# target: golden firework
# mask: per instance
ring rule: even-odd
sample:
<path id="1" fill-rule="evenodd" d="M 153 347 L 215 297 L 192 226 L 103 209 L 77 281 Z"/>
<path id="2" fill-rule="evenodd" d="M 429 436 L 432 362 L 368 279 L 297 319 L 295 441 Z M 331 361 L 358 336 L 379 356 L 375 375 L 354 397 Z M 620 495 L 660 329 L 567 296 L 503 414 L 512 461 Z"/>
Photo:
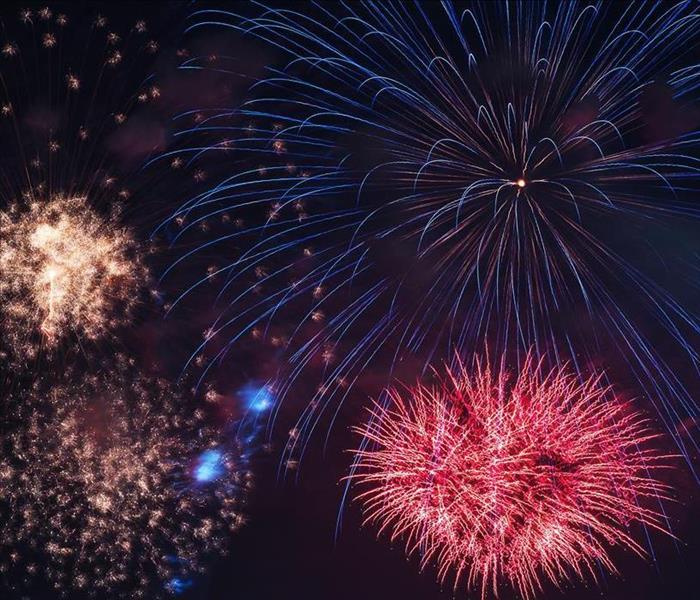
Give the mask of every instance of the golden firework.
<path id="1" fill-rule="evenodd" d="M 80 384 L 39 385 L 32 393 L 9 399 L 10 420 L 18 423 L 17 428 L 6 424 L 0 440 L 8 450 L 0 460 L 0 513 L 4 531 L 0 544 L 0 574 L 5 573 L 26 593 L 42 582 L 49 582 L 57 591 L 68 596 L 103 593 L 115 598 L 158 597 L 173 585 L 203 570 L 208 555 L 225 551 L 231 533 L 243 524 L 242 506 L 252 482 L 245 453 L 234 435 L 223 435 L 200 410 L 163 380 L 142 377 L 122 365 L 114 375 L 84 377 Z"/>
<path id="2" fill-rule="evenodd" d="M 47 200 L 33 200 L 21 206 L 15 205 L 0 215 L 0 299 L 5 331 L 4 342 L 14 355 L 34 356 L 40 347 L 54 349 L 70 335 L 95 341 L 129 319 L 138 300 L 140 288 L 147 278 L 147 271 L 138 256 L 136 243 L 129 231 L 119 226 L 115 217 L 104 217 L 95 211 L 84 197 L 55 196 Z"/>

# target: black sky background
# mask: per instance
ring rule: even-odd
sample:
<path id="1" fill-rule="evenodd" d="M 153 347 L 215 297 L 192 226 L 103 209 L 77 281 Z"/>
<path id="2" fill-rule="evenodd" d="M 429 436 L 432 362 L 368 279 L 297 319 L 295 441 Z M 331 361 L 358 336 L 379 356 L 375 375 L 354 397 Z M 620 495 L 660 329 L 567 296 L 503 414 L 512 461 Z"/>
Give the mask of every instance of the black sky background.
<path id="1" fill-rule="evenodd" d="M 214 562 L 208 575 L 197 578 L 193 589 L 180 597 L 201 600 L 376 600 L 478 598 L 478 593 L 467 595 L 462 587 L 453 593 L 450 580 L 441 589 L 431 568 L 420 574 L 417 556 L 407 560 L 400 542 L 392 546 L 386 537 L 376 540 L 374 527 L 363 527 L 359 507 L 343 501 L 344 486 L 339 481 L 347 472 L 349 457 L 346 451 L 359 443 L 348 427 L 356 413 L 349 409 L 324 452 L 318 445 L 302 464 L 295 478 L 280 479 L 278 457 L 285 430 L 272 432 L 271 451 L 260 451 L 254 465 L 256 484 L 247 507 L 248 523 L 231 541 L 230 554 Z M 183 34 L 188 13 L 207 3 L 142 2 L 68 3 L 72 15 L 81 10 L 88 16 L 101 11 L 115 23 L 129 26 L 138 18 L 145 18 L 161 50 L 150 60 L 167 96 L 157 109 L 145 109 L 138 114 L 140 125 L 164 141 L 160 150 L 170 147 L 174 127 L 169 118 L 179 111 L 227 101 L 233 105 L 244 98 L 251 77 L 259 75 L 266 62 L 275 63 L 275 54 L 251 53 L 252 46 L 231 34 Z M 696 486 L 680 463 L 674 481 L 678 488 L 679 504 L 669 508 L 679 542 L 660 536 L 654 537 L 655 562 L 614 551 L 614 559 L 622 574 L 604 576 L 598 585 L 578 583 L 560 591 L 548 588 L 539 598 L 577 600 L 604 598 L 608 600 L 692 600 L 700 597 L 700 502 Z M 164 169 L 139 170 L 148 153 L 136 148 L 142 139 L 127 136 L 124 140 L 111 138 L 104 143 L 121 171 L 133 179 L 135 205 L 129 205 L 124 217 L 145 241 L 161 219 L 187 198 L 187 184 Z M 126 333 L 124 344 L 153 369 L 175 378 L 197 339 L 192 337 L 207 319 L 202 314 L 208 310 L 204 304 L 187 306 L 167 321 L 161 320 L 158 311 L 146 309 L 132 330 Z M 219 77 L 194 81 L 175 73 L 175 50 L 182 47 L 239 53 L 249 67 L 238 80 Z M 152 263 L 156 272 L 183 249 L 164 249 L 165 240 L 159 237 Z M 221 386 L 233 386 L 246 379 L 247 369 L 253 366 L 240 361 L 226 369 L 232 381 L 219 381 Z M 0 6 L 0 17 L 14 19 L 20 7 L 44 4 L 14 3 Z M 342 526 L 336 536 L 338 512 L 342 511 Z M 139 85 L 140 74 L 126 84 Z M 50 593 L 33 596 L 38 599 L 53 598 Z M 516 598 L 504 590 L 502 600 Z"/>

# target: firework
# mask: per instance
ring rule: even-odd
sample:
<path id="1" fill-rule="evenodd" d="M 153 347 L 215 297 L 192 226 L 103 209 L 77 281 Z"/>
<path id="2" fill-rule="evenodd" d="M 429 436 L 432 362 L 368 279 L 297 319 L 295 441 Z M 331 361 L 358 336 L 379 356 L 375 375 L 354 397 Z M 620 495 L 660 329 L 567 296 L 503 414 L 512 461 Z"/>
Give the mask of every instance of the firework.
<path id="1" fill-rule="evenodd" d="M 666 496 L 667 488 L 654 477 L 666 459 L 652 448 L 653 434 L 642 416 L 614 398 L 596 376 L 584 382 L 561 368 L 545 374 L 528 359 L 513 383 L 503 369 L 498 374 L 477 366 L 473 376 L 462 366 L 433 387 L 422 386 L 389 392 L 390 404 L 377 405 L 367 426 L 359 430 L 371 445 L 358 452 L 358 470 L 354 478 L 365 490 L 357 496 L 364 504 L 368 520 L 395 539 L 405 538 L 407 553 L 420 552 L 422 566 L 435 560 L 441 580 L 452 574 L 465 580 L 470 588 L 480 586 L 482 598 L 499 591 L 504 579 L 525 598 L 536 598 L 545 579 L 559 585 L 573 577 L 597 577 L 599 565 L 615 572 L 609 550 L 618 545 L 643 555 L 643 548 L 633 539 L 629 526 L 634 522 L 662 530 L 662 515 L 643 505 Z"/>
<path id="2" fill-rule="evenodd" d="M 532 347 L 553 358 L 586 363 L 610 354 L 627 357 L 619 372 L 638 383 L 645 396 L 657 398 L 660 417 L 686 457 L 697 447 L 693 425 L 699 409 L 681 381 L 657 350 L 665 345 L 679 350 L 688 371 L 697 363 L 698 319 L 682 302 L 691 292 L 684 260 L 691 261 L 698 212 L 688 192 L 698 177 L 698 137 L 692 104 L 697 98 L 698 68 L 685 50 L 697 40 L 700 27 L 696 6 L 684 2 L 650 6 L 564 2 L 474 2 L 464 9 L 453 3 L 358 2 L 313 8 L 310 12 L 257 6 L 244 16 L 225 11 L 198 11 L 195 27 L 231 27 L 278 51 L 283 63 L 251 89 L 250 98 L 239 110 L 184 113 L 180 135 L 188 144 L 162 157 L 169 162 L 186 158 L 193 170 L 206 160 L 211 170 L 202 192 L 192 196 L 163 227 L 176 241 L 196 246 L 178 259 L 170 271 L 219 249 L 219 260 L 177 293 L 173 307 L 212 282 L 222 309 L 193 356 L 210 369 L 249 337 L 284 350 L 276 383 L 281 399 L 294 387 L 317 383 L 306 411 L 299 417 L 300 445 L 370 369 L 390 379 L 407 360 L 418 360 L 425 366 L 488 341 L 492 348 L 522 354 Z M 206 59 L 188 58 L 185 69 L 210 69 Z M 652 113 L 660 95 L 673 119 Z M 673 295 L 657 276 L 675 272 Z M 226 157 L 223 177 L 216 178 L 216 156 Z M 219 59 L 213 69 L 236 71 Z M 666 228 L 690 233 L 667 235 Z M 231 246 L 241 250 L 229 260 Z"/>
<path id="3" fill-rule="evenodd" d="M 0 19 L 0 126 L 6 148 L 0 167 L 3 178 L 0 188 L 0 198 L 6 202 L 22 196 L 87 195 L 94 202 L 112 203 L 116 199 L 127 199 L 131 193 L 124 165 L 124 140 L 133 134 L 132 117 L 140 118 L 137 141 L 128 148 L 130 155 L 138 159 L 159 145 L 144 117 L 144 111 L 152 110 L 161 91 L 151 70 L 153 59 L 149 55 L 147 30 L 142 20 L 126 30 L 114 30 L 109 18 L 96 14 L 92 20 L 83 10 L 77 15 L 41 10 L 23 10 L 18 19 L 8 17 Z"/>
<path id="4" fill-rule="evenodd" d="M 10 399 L 12 408 L 5 422 L 0 477 L 4 530 L 0 571 L 16 592 L 48 581 L 57 591 L 70 597 L 106 593 L 111 597 L 157 597 L 166 592 L 182 590 L 204 566 L 207 555 L 225 552 L 230 535 L 243 524 L 242 506 L 252 483 L 246 451 L 235 436 L 217 431 L 201 410 L 191 410 L 188 401 L 164 381 L 140 377 L 122 366 L 113 377 L 87 376 L 77 385 L 54 384 L 36 389 L 29 397 Z"/>
<path id="5" fill-rule="evenodd" d="M 0 18 L 0 131 L 6 148 L 0 163 L 0 312 L 3 321 L 0 353 L 23 365 L 27 358 L 65 356 L 61 351 L 104 337 L 131 318 L 149 280 L 141 250 L 124 224 L 125 207 L 137 180 L 126 158 L 140 157 L 159 145 L 141 121 L 135 143 L 132 116 L 155 108 L 153 104 L 160 93 L 155 77 L 147 77 L 153 59 L 146 60 L 148 37 L 144 22 L 138 22 L 133 29 L 115 30 L 106 16 L 73 15 L 46 8 L 23 10 L 18 18 Z"/>
<path id="6" fill-rule="evenodd" d="M 35 200 L 24 207 L 14 206 L 0 215 L 0 296 L 4 335 L 3 346 L 9 346 L 11 353 L 23 357 L 36 355 L 40 347 L 54 349 L 70 335 L 91 340 L 96 340 L 119 325 L 128 322 L 139 299 L 139 290 L 146 278 L 146 270 L 138 256 L 135 239 L 112 218 L 103 218 L 91 208 L 84 197 L 54 197 L 47 201 Z"/>

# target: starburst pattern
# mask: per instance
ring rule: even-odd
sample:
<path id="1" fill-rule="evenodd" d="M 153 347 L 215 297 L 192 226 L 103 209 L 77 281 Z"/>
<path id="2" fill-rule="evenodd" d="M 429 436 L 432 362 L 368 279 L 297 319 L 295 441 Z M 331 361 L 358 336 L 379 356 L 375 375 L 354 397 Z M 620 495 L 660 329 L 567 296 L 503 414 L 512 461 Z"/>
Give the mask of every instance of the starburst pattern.
<path id="1" fill-rule="evenodd" d="M 111 336 L 120 325 L 130 322 L 150 280 L 145 265 L 145 247 L 138 245 L 126 225 L 125 210 L 140 179 L 133 177 L 134 161 L 161 142 L 159 127 L 152 121 L 151 134 L 129 123 L 135 109 L 155 114 L 152 104 L 160 92 L 156 76 L 148 77 L 153 61 L 144 59 L 147 41 L 145 23 L 139 20 L 133 30 L 104 16 L 71 15 L 37 6 L 0 19 L 0 131 L 6 147 L 0 165 L 0 313 L 2 317 L 0 354 L 17 366 L 28 359 L 65 357 L 68 351 L 81 350 L 88 356 L 93 342 Z"/>
<path id="2" fill-rule="evenodd" d="M 691 465 L 697 448 L 697 404 L 680 369 L 672 369 L 658 348 L 675 347 L 685 375 L 697 369 L 700 324 L 689 300 L 694 292 L 684 261 L 694 257 L 698 210 L 694 200 L 699 172 L 697 118 L 698 66 L 688 51 L 700 34 L 700 16 L 694 3 L 642 4 L 566 2 L 416 2 L 323 3 L 288 9 L 256 3 L 249 11 L 199 11 L 192 28 L 230 28 L 281 54 L 282 63 L 254 85 L 241 109 L 192 111 L 181 115 L 183 146 L 163 156 L 163 161 L 186 157 L 190 166 L 225 156 L 226 171 L 220 178 L 212 167 L 204 190 L 191 196 L 166 225 L 180 248 L 193 243 L 167 274 L 219 248 L 218 263 L 184 286 L 173 307 L 209 283 L 217 287 L 218 314 L 192 358 L 214 369 L 249 336 L 284 349 L 276 382 L 281 398 L 314 382 L 316 389 L 296 425 L 301 434 L 290 442 L 289 453 L 303 452 L 314 428 L 331 421 L 357 381 L 381 373 L 389 380 L 409 360 L 425 366 L 486 341 L 499 351 L 524 353 L 533 347 L 556 363 L 571 359 L 577 368 L 602 359 L 614 364 L 615 376 L 634 380 L 642 395 L 655 398 L 657 412 Z M 237 64 L 195 56 L 184 61 L 184 69 L 236 70 Z"/>
<path id="3" fill-rule="evenodd" d="M 663 530 L 663 515 L 647 506 L 669 493 L 656 474 L 670 460 L 653 448 L 655 436 L 646 420 L 629 405 L 616 400 L 596 376 L 583 382 L 562 368 L 546 373 L 529 359 L 512 382 L 504 369 L 496 373 L 478 364 L 472 374 L 463 365 L 432 387 L 418 385 L 410 389 L 390 391 L 390 405 L 377 405 L 367 426 L 359 429 L 370 445 L 358 451 L 358 469 L 353 478 L 364 490 L 357 495 L 367 510 L 367 521 L 379 524 L 380 532 L 389 532 L 392 540 L 405 538 L 407 553 L 420 553 L 422 566 L 436 561 L 440 578 L 465 578 L 469 588 L 480 587 L 482 598 L 499 591 L 504 579 L 525 598 L 536 598 L 545 579 L 560 585 L 571 577 L 597 577 L 599 565 L 615 572 L 609 548 L 620 545 L 643 556 L 644 551 L 629 529 L 634 522 Z"/>

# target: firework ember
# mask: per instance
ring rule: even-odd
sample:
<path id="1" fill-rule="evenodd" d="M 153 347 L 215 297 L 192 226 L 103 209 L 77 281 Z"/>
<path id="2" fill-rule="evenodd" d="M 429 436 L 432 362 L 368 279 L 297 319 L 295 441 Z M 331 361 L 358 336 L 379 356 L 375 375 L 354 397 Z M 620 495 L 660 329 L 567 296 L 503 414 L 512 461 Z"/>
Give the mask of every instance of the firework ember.
<path id="1" fill-rule="evenodd" d="M 462 366 L 434 388 L 420 385 L 406 391 L 390 391 L 391 406 L 377 406 L 368 425 L 360 430 L 370 445 L 359 452 L 356 479 L 366 489 L 359 496 L 366 509 L 367 521 L 376 523 L 393 539 L 405 538 L 408 554 L 421 550 L 421 565 L 436 562 L 441 580 L 455 574 L 455 586 L 464 578 L 470 588 L 480 587 L 482 598 L 497 592 L 504 580 L 525 598 L 536 598 L 546 579 L 558 585 L 571 578 L 596 577 L 599 565 L 615 572 L 609 548 L 619 545 L 643 556 L 644 550 L 627 529 L 631 522 L 662 530 L 660 514 L 645 506 L 647 501 L 666 497 L 666 487 L 652 476 L 666 460 L 649 445 L 655 437 L 645 420 L 626 404 L 616 401 L 597 376 L 583 382 L 560 368 L 546 374 L 529 359 L 513 383 L 504 370 L 497 374 L 479 365 L 473 375 Z"/>
<path id="2" fill-rule="evenodd" d="M 200 410 L 188 411 L 186 400 L 163 381 L 128 375 L 128 369 L 108 381 L 96 376 L 87 377 L 80 385 L 57 385 L 18 399 L 8 421 L 18 421 L 18 426 L 7 425 L 2 442 L 7 451 L 0 462 L 0 511 L 4 523 L 0 575 L 6 575 L 16 591 L 47 581 L 71 598 L 100 592 L 116 598 L 155 597 L 202 570 L 206 555 L 225 552 L 230 534 L 243 524 L 242 505 L 251 482 L 244 450 L 234 438 L 217 433 Z"/>
<path id="3" fill-rule="evenodd" d="M 5 330 L 4 343 L 9 343 L 11 350 L 24 356 L 36 354 L 39 347 L 54 348 L 71 333 L 94 341 L 130 318 L 138 297 L 138 291 L 146 276 L 146 270 L 138 258 L 134 239 L 111 218 L 103 218 L 92 209 L 85 198 L 56 196 L 47 201 L 35 200 L 23 208 L 15 207 L 0 215 L 0 292 Z"/>

